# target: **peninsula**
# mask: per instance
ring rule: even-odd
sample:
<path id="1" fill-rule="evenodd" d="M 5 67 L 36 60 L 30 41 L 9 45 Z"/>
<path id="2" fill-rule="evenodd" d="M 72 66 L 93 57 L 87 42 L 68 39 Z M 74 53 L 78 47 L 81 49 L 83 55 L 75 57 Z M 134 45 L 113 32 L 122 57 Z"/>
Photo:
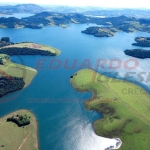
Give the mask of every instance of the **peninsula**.
<path id="1" fill-rule="evenodd" d="M 37 71 L 35 69 L 22 65 L 11 62 L 9 55 L 4 54 L 0 54 L 0 86 L 0 97 L 1 97 L 12 92 L 19 90 L 29 85 L 30 83 L 33 79 L 37 73 Z"/>
<path id="2" fill-rule="evenodd" d="M 51 56 L 55 56 L 60 54 L 60 50 L 57 49 L 50 46 L 48 46 L 44 45 L 31 42 L 26 42 L 14 43 L 10 42 L 10 41 L 9 37 L 2 37 L 0 43 L 0 54 L 7 54 L 11 56 L 14 55 L 34 55 Z"/>
<path id="3" fill-rule="evenodd" d="M 35 55 L 50 56 L 56 56 L 60 54 L 60 50 L 57 49 L 50 46 L 43 45 L 35 43 L 29 42 L 21 42 L 19 43 L 13 44 L 6 46 L 1 47 L 0 50 L 0 54 L 7 54 L 11 56 L 14 55 Z"/>
<path id="4" fill-rule="evenodd" d="M 37 123 L 35 116 L 29 111 L 27 110 L 19 110 L 17 111 L 16 111 L 7 115 L 0 119 L 0 132 L 2 135 L 0 138 L 0 149 L 4 149 L 7 150 L 11 149 L 20 150 L 26 149 L 27 150 L 36 150 L 40 149 L 38 148 Z M 12 118 L 13 116 L 16 120 L 20 118 L 20 119 L 24 117 L 28 119 L 30 123 L 28 125 L 24 125 L 20 127 L 15 123 L 10 121 L 6 121 L 10 118 Z M 25 119 L 22 119 L 22 123 L 24 120 Z"/>
<path id="5" fill-rule="evenodd" d="M 0 82 L 1 80 L 0 87 L 0 97 L 4 97 L 3 96 L 13 92 L 21 89 L 29 85 L 37 73 L 37 72 L 35 69 L 22 65 L 11 62 L 10 56 L 17 55 L 33 55 L 52 56 L 56 56 L 60 54 L 60 50 L 57 49 L 49 46 L 38 44 L 30 42 L 14 43 L 10 42 L 10 39 L 7 37 L 2 37 L 0 43 Z"/>
<path id="6" fill-rule="evenodd" d="M 93 126 L 95 131 L 97 135 L 109 138 L 120 138 L 122 142 L 121 150 L 133 149 L 140 150 L 142 149 L 147 150 L 150 148 L 149 135 L 150 125 L 150 111 L 149 113 L 150 105 L 150 97 L 148 93 L 141 87 L 129 82 L 104 76 L 92 70 L 88 69 L 82 69 L 70 77 L 70 82 L 74 89 L 80 92 L 85 92 L 90 91 L 94 95 L 89 100 L 84 103 L 85 107 L 89 110 L 94 110 L 103 114 L 103 118 L 94 122 Z"/>

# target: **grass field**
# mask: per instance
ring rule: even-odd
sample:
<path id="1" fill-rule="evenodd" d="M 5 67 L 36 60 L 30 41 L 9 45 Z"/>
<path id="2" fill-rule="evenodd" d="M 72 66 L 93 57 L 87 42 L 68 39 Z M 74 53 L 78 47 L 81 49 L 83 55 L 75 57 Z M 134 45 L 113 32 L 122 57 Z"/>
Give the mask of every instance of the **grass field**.
<path id="1" fill-rule="evenodd" d="M 4 48 L 9 48 L 13 47 L 22 48 L 29 48 L 41 50 L 50 51 L 50 52 L 55 54 L 58 55 L 60 54 L 60 50 L 57 49 L 50 46 L 48 46 L 40 44 L 32 43 L 28 42 L 26 43 L 20 43 L 16 44 L 3 47 Z"/>
<path id="2" fill-rule="evenodd" d="M 3 60 L 4 64 L 2 65 L 0 65 L 0 76 L 5 76 L 22 77 L 24 79 L 25 85 L 26 86 L 28 86 L 33 79 L 37 73 L 37 71 L 35 69 L 25 66 L 11 62 L 10 59 L 6 58 L 10 56 L 4 54 L 0 54 L 0 56 Z"/>
<path id="3" fill-rule="evenodd" d="M 104 137 L 115 138 L 117 137 L 121 139 L 123 143 L 120 149 L 123 150 L 149 150 L 150 148 L 150 97 L 148 93 L 141 87 L 129 82 L 121 80 L 106 77 L 92 70 L 88 69 L 83 69 L 74 74 L 72 78 L 70 78 L 70 82 L 75 89 L 80 92 L 90 91 L 94 94 L 92 98 L 85 102 L 85 107 L 89 110 L 95 110 L 103 114 L 103 119 L 98 120 L 94 122 L 94 129 L 97 134 Z"/>
<path id="4" fill-rule="evenodd" d="M 14 112 L 0 119 L 0 150 L 38 150 L 38 146 L 37 131 L 37 124 L 36 119 L 33 114 L 29 111 L 25 110 L 21 110 Z M 13 116 L 11 115 L 16 115 L 19 114 L 30 116 L 30 124 L 26 126 L 22 127 L 18 127 L 15 123 L 10 122 L 6 122 L 6 120 L 7 118 Z M 1 146 L 3 145 L 4 147 Z"/>

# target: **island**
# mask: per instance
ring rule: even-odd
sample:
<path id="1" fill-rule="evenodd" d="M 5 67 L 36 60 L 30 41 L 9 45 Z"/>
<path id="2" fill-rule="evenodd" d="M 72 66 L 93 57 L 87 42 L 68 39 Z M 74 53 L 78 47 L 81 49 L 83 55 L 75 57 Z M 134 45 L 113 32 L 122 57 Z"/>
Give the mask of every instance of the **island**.
<path id="1" fill-rule="evenodd" d="M 125 54 L 130 56 L 142 59 L 149 58 L 150 58 L 150 50 L 138 49 L 126 49 L 124 52 Z"/>
<path id="2" fill-rule="evenodd" d="M 96 37 L 110 37 L 114 36 L 117 31 L 120 31 L 115 28 L 114 28 L 106 27 L 108 28 L 104 27 L 100 27 L 94 26 L 96 27 L 91 26 L 93 27 L 90 27 L 83 31 L 80 31 L 83 33 L 93 35 Z"/>
<path id="3" fill-rule="evenodd" d="M 133 43 L 132 45 L 143 47 L 150 47 L 150 37 L 136 37 L 135 40 L 137 43 Z"/>
<path id="4" fill-rule="evenodd" d="M 0 119 L 0 132 L 2 135 L 0 138 L 0 149 L 6 149 L 4 150 L 14 149 L 19 150 L 23 149 L 30 150 L 37 150 L 39 149 L 38 144 L 37 126 L 37 122 L 35 117 L 32 112 L 31 112 L 27 110 L 19 110 L 17 111 L 16 111 L 7 115 Z M 19 122 L 23 122 L 28 120 L 28 122 L 30 123 L 19 126 L 14 122 L 9 120 L 11 119 L 9 118 L 15 118 L 16 122 L 20 120 L 22 120 Z M 25 119 L 26 118 L 28 119 Z"/>
<path id="5" fill-rule="evenodd" d="M 131 33 L 135 31 L 150 32 L 150 27 L 149 29 L 148 25 L 150 22 L 148 19 L 137 19 L 133 17 L 119 16 L 118 17 L 114 17 L 100 18 L 96 20 L 94 18 L 93 20 L 91 19 L 93 22 L 99 25 L 103 25 L 106 27 L 96 27 L 94 26 L 90 27 L 83 31 L 81 31 L 82 33 L 91 34 L 97 37 L 110 37 L 114 36 L 116 32 L 120 32 L 120 31 L 128 33 Z"/>
<path id="6" fill-rule="evenodd" d="M 148 150 L 150 146 L 149 138 L 150 122 L 150 97 L 148 93 L 141 87 L 130 82 L 113 78 L 110 78 L 100 74 L 93 70 L 89 69 L 84 69 L 77 72 L 70 77 L 70 82 L 73 88 L 79 92 L 92 92 L 92 97 L 84 103 L 87 110 L 93 110 L 102 113 L 103 117 L 102 119 L 98 120 L 93 123 L 94 130 L 97 135 L 109 138 L 121 138 L 122 144 L 120 150 L 134 149 L 139 150 Z M 116 143 L 116 148 L 121 143 Z M 111 149 L 115 149 L 112 146 Z"/>
<path id="7" fill-rule="evenodd" d="M 74 12 L 66 13 L 57 12 L 49 11 L 42 11 L 44 12 L 36 13 L 36 14 L 32 16 L 19 19 L 14 17 L 5 18 L 5 17 L 0 18 L 0 28 L 25 28 L 40 29 L 44 27 L 45 26 L 55 26 L 53 25 L 59 26 L 65 28 L 69 25 L 67 24 L 88 24 L 92 23 L 99 25 L 105 25 L 110 31 L 112 30 L 108 28 L 114 28 L 112 29 L 114 32 L 114 29 L 118 31 L 128 32 L 126 33 L 137 31 L 150 32 L 150 28 L 149 27 L 150 21 L 148 18 L 140 19 L 132 17 L 128 17 L 123 15 L 119 16 L 111 17 L 99 18 L 92 16 L 88 16 L 83 13 Z"/>
<path id="8" fill-rule="evenodd" d="M 9 37 L 2 37 L 0 43 L 0 97 L 4 97 L 3 96 L 8 94 L 26 87 L 29 85 L 37 73 L 38 72 L 34 69 L 33 68 L 18 64 L 11 62 L 11 60 L 10 56 L 17 55 L 32 55 L 51 56 L 56 56 L 60 54 L 60 50 L 57 49 L 49 46 L 38 44 L 30 42 L 26 42 L 14 43 L 10 42 L 10 41 Z"/>

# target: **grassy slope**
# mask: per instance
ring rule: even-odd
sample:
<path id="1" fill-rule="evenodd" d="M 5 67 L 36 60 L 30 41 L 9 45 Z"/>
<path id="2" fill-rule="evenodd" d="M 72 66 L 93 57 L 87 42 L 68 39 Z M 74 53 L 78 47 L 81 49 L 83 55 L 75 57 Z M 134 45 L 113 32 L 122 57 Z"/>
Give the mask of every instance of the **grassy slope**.
<path id="1" fill-rule="evenodd" d="M 80 92 L 89 91 L 93 92 L 93 97 L 89 100 L 85 102 L 85 105 L 88 110 L 95 110 L 101 112 L 103 115 L 103 119 L 98 120 L 94 122 L 94 128 L 96 133 L 101 136 L 113 138 L 116 137 L 120 137 L 123 143 L 120 149 L 123 150 L 149 150 L 150 144 L 149 140 L 150 128 L 150 97 L 148 93 L 142 88 L 132 83 L 103 76 L 89 69 L 84 69 L 74 74 L 73 78 L 70 78 L 70 82 L 75 89 Z M 135 92 L 128 92 L 123 89 L 132 90 Z M 118 98 L 115 102 L 114 98 Z"/>
<path id="2" fill-rule="evenodd" d="M 9 76 L 9 75 L 15 77 L 23 77 L 23 78 L 25 82 L 25 86 L 28 86 L 37 73 L 37 71 L 35 69 L 18 64 L 14 63 L 13 63 L 9 60 L 5 60 L 4 58 L 5 63 L 4 65 L 0 65 L 0 71 L 5 72 L 5 74 Z M 0 57 L 4 57 L 6 55 L 4 54 L 0 54 Z M 2 76 L 1 72 L 0 75 L 1 76 Z"/>
<path id="3" fill-rule="evenodd" d="M 14 112 L 0 119 L 0 149 L 9 150 L 19 150 L 19 146 L 20 148 L 20 150 L 37 150 L 38 148 L 37 131 L 37 126 L 36 119 L 32 113 L 26 110 L 21 110 Z M 26 114 L 26 115 L 31 117 L 30 120 L 31 123 L 23 128 L 24 127 L 19 127 L 14 123 L 10 122 L 6 122 L 6 120 L 7 118 L 17 114 L 22 114 L 22 115 Z M 4 145 L 4 148 L 1 148 L 1 145 Z M 25 139 L 26 137 L 26 141 Z"/>
<path id="4" fill-rule="evenodd" d="M 36 49 L 49 51 L 53 53 L 57 53 L 55 54 L 58 55 L 60 54 L 60 50 L 57 49 L 50 46 L 43 45 L 34 43 L 27 42 L 29 43 L 20 43 L 16 44 L 3 47 L 1 48 L 6 48 L 10 47 L 8 48 L 14 47 L 21 48 L 25 47 L 26 48 L 31 48 Z"/>

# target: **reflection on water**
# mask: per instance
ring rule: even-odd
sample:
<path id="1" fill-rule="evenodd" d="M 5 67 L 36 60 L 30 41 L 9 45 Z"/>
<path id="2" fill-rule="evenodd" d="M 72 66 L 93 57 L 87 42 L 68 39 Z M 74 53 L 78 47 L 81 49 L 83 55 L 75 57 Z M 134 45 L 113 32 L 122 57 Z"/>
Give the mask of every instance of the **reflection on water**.
<path id="1" fill-rule="evenodd" d="M 138 67 L 133 70 L 128 70 L 122 65 L 117 70 L 109 69 L 110 59 L 121 59 L 122 64 L 131 57 L 125 55 L 123 51 L 128 48 L 135 48 L 131 44 L 133 43 L 136 36 L 150 36 L 150 34 L 141 32 L 129 33 L 119 32 L 116 36 L 109 38 L 99 38 L 81 33 L 88 25 L 75 25 L 73 24 L 64 29 L 59 27 L 45 27 L 45 30 L 21 29 L 16 30 L 14 29 L 0 29 L 0 36 L 9 36 L 12 42 L 30 41 L 50 45 L 59 49 L 62 51 L 61 55 L 54 57 L 28 56 L 21 56 L 25 65 L 35 68 L 39 59 L 46 59 L 46 64 L 42 70 L 38 70 L 38 73 L 32 83 L 17 96 L 16 98 L 9 102 L 0 104 L 0 116 L 6 115 L 8 113 L 23 108 L 31 110 L 36 115 L 38 122 L 39 143 L 42 150 L 49 150 L 50 148 L 53 150 L 101 150 L 114 144 L 116 140 L 104 140 L 100 137 L 95 135 L 92 125 L 95 120 L 102 117 L 100 114 L 92 111 L 87 111 L 82 103 L 91 97 L 91 93 L 79 93 L 74 90 L 69 83 L 69 79 L 72 74 L 79 70 L 79 66 L 85 59 L 89 59 L 94 69 L 96 59 L 106 59 L 107 61 L 105 68 L 98 67 L 97 71 L 102 73 L 107 72 L 118 72 L 117 77 L 120 78 L 124 78 L 124 73 L 128 71 L 133 71 L 137 73 L 142 71 L 149 72 L 149 66 L 150 60 L 148 59 L 142 60 L 138 58 Z M 62 61 L 62 65 L 57 69 L 53 70 L 48 68 L 50 60 L 54 58 L 60 59 Z M 77 66 L 73 69 L 67 69 L 64 67 L 64 63 L 67 58 L 70 62 L 76 58 L 78 61 Z M 38 99 L 41 98 L 42 100 L 49 98 L 56 100 L 52 102 L 30 102 L 29 99 Z M 59 98 L 66 99 L 70 98 L 73 99 L 78 98 L 82 100 L 79 102 L 67 102 L 58 100 Z M 142 82 L 142 85 L 149 90 L 150 83 Z M 135 77 L 130 79 L 126 77 L 126 80 L 138 81 L 138 76 L 135 75 Z M 16 57 L 12 57 L 13 60 L 19 63 L 21 62 Z M 6 98 L 11 97 L 11 95 L 4 97 Z M 109 145 L 104 146 L 105 143 Z M 87 69 L 87 66 L 83 67 Z M 114 76 L 109 74 L 107 75 Z"/>

